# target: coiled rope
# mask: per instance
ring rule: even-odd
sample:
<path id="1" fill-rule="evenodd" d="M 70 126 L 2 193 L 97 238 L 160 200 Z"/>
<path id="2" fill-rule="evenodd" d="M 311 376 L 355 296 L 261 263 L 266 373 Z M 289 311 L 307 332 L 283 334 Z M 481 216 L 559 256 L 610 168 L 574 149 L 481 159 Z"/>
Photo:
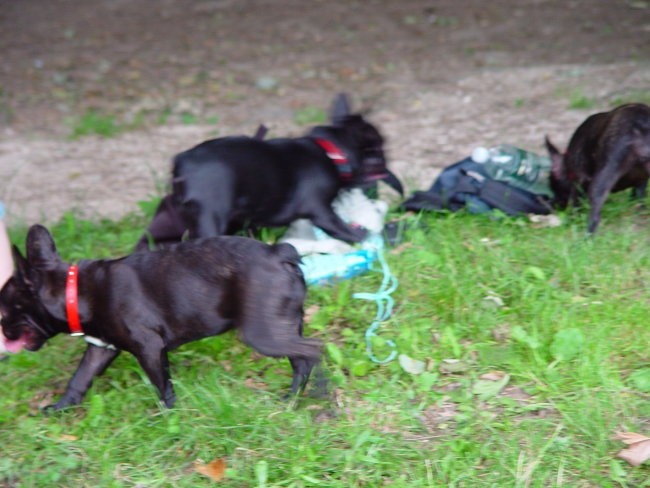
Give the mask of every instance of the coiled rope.
<path id="1" fill-rule="evenodd" d="M 387 357 L 380 359 L 374 354 L 372 341 L 374 337 L 378 336 L 377 332 L 380 327 L 382 322 L 391 317 L 394 301 L 391 295 L 398 287 L 398 280 L 392 273 L 384 257 L 382 245 L 375 248 L 376 255 L 382 269 L 383 278 L 380 286 L 376 293 L 366 293 L 362 292 L 353 294 L 353 298 L 372 301 L 376 302 L 377 308 L 377 312 L 374 320 L 366 331 L 365 336 L 367 354 L 372 361 L 378 364 L 385 364 L 393 360 L 397 355 L 397 347 L 394 341 L 390 339 L 385 339 L 385 343 L 391 350 Z"/>

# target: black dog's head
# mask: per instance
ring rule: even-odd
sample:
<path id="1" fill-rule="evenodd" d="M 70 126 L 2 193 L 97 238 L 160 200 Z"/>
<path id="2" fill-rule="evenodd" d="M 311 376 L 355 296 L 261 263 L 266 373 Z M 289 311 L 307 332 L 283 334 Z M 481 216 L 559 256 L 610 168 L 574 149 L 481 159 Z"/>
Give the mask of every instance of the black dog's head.
<path id="1" fill-rule="evenodd" d="M 310 134 L 314 136 L 323 136 L 330 139 L 344 150 L 348 159 L 352 176 L 347 183 L 351 186 L 363 186 L 379 180 L 384 181 L 390 186 L 403 195 L 403 189 L 401 184 L 394 174 L 388 170 L 384 150 L 384 140 L 377 128 L 358 113 L 352 113 L 347 95 L 340 94 L 335 98 L 330 111 L 330 126 L 320 126 L 313 129 Z"/>
<path id="2" fill-rule="evenodd" d="M 49 232 L 43 226 L 31 226 L 27 239 L 27 258 L 23 257 L 15 245 L 12 250 L 15 270 L 12 276 L 0 290 L 0 311 L 2 332 L 6 349 L 11 352 L 17 352 L 23 349 L 37 351 L 51 337 L 59 332 L 59 328 L 45 306 L 45 302 L 50 301 L 63 307 L 63 297 L 51 295 L 48 290 L 52 280 L 51 271 L 61 263 Z"/>

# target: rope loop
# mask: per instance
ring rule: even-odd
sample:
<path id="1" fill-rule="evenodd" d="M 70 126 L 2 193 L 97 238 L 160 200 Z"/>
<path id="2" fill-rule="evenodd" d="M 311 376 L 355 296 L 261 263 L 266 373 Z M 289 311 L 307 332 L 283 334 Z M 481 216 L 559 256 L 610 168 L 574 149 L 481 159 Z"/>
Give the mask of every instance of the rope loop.
<path id="1" fill-rule="evenodd" d="M 391 272 L 389 267 L 384 257 L 382 249 L 378 246 L 375 250 L 377 258 L 381 266 L 383 274 L 382 282 L 376 293 L 368 293 L 362 292 L 353 294 L 353 298 L 372 301 L 376 302 L 377 308 L 377 313 L 373 321 L 366 331 L 365 336 L 367 353 L 372 362 L 379 364 L 385 364 L 395 359 L 397 355 L 397 348 L 395 342 L 389 339 L 384 340 L 392 351 L 383 359 L 377 358 L 373 351 L 372 338 L 378 336 L 377 332 L 382 322 L 391 317 L 394 301 L 391 295 L 398 287 L 398 280 Z"/>

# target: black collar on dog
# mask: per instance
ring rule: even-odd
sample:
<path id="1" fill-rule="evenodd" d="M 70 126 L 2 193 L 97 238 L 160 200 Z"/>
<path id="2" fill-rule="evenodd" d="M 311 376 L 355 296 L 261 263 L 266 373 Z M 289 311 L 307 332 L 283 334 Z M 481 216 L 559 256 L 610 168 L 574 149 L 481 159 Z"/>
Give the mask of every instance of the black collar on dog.
<path id="1" fill-rule="evenodd" d="M 348 159 L 340 148 L 332 142 L 323 138 L 314 138 L 314 140 L 325 152 L 335 165 L 338 171 L 340 176 L 343 181 L 350 181 L 352 178 L 352 169 L 348 161 Z"/>

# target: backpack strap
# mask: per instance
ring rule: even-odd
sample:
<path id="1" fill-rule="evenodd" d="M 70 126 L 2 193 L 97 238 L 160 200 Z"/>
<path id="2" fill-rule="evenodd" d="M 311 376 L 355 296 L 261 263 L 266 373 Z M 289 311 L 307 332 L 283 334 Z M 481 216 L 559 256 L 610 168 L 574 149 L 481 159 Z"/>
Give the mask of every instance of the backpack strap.
<path id="1" fill-rule="evenodd" d="M 509 215 L 513 216 L 530 213 L 545 215 L 551 213 L 550 204 L 537 195 L 512 186 L 498 180 L 486 179 L 482 183 L 478 196 L 492 207 L 497 208 Z"/>
<path id="2" fill-rule="evenodd" d="M 469 158 L 467 158 L 444 169 L 427 191 L 416 191 L 401 205 L 407 210 L 415 211 L 426 210 L 438 211 L 443 210 L 457 211 L 465 206 L 467 195 L 477 195 L 481 180 L 474 177 L 474 172 L 480 172 L 480 167 Z"/>

